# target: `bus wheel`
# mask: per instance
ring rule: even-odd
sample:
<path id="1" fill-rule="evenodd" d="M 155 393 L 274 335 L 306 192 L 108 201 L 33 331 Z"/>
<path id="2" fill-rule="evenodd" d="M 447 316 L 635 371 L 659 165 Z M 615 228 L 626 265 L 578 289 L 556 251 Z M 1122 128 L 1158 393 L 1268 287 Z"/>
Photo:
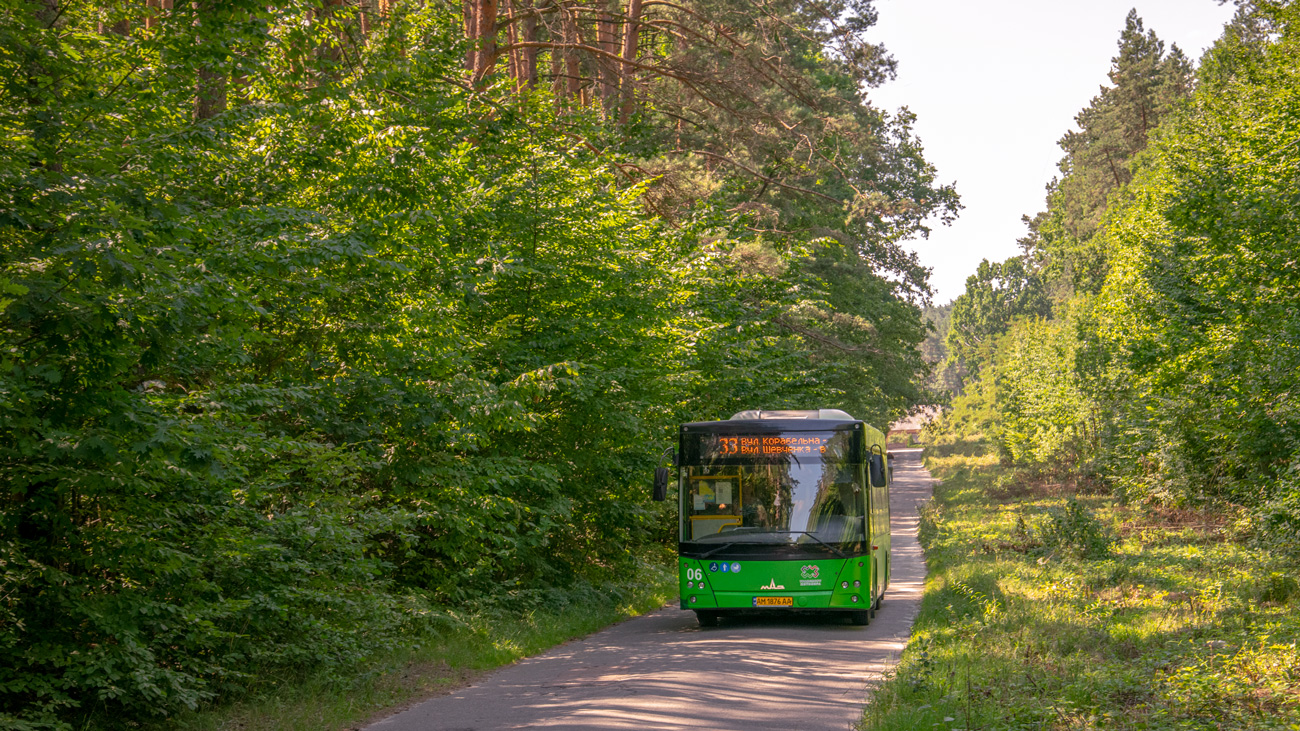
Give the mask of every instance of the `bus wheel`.
<path id="1" fill-rule="evenodd" d="M 698 622 L 701 627 L 713 627 L 718 625 L 719 621 L 719 614 L 714 611 L 695 610 Z"/>
<path id="2" fill-rule="evenodd" d="M 870 610 L 855 610 L 850 613 L 851 624 L 859 626 L 868 625 L 871 618 L 871 614 Z"/>

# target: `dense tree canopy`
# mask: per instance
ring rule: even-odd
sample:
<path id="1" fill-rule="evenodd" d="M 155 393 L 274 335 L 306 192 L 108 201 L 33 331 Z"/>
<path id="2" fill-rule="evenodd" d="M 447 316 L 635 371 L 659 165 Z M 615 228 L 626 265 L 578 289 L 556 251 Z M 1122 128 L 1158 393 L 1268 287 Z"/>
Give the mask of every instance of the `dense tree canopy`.
<path id="1" fill-rule="evenodd" d="M 128 723 L 238 694 L 246 669 L 347 666 L 436 616 L 431 607 L 629 571 L 666 532 L 667 516 L 646 498 L 649 471 L 680 419 L 724 418 L 738 408 L 838 406 L 879 424 L 922 399 L 925 271 L 898 243 L 958 208 L 952 188 L 936 184 L 908 123 L 868 106 L 862 86 L 887 77 L 892 62 L 864 33 L 874 19 L 869 3 L 629 4 L 625 10 L 570 2 L 433 4 L 386 2 L 71 3 L 0 0 L 0 66 L 7 81 L 0 116 L 0 590 L 0 724 L 65 729 L 90 717 Z"/>
<path id="2" fill-rule="evenodd" d="M 1257 520 L 1258 536 L 1294 551 L 1294 532 L 1300 525 L 1300 427 L 1293 399 L 1300 367 L 1295 193 L 1300 159 L 1294 132 L 1300 116 L 1300 8 L 1291 2 L 1242 3 L 1237 16 L 1201 62 L 1192 91 L 1185 60 L 1178 53 L 1163 54 L 1162 45 L 1130 14 L 1112 69 L 1112 83 L 1078 118 L 1083 131 L 1064 138 L 1063 177 L 1049 189 L 1048 210 L 1032 220 L 1023 263 L 1054 297 L 1050 320 L 1028 319 L 995 328 L 997 345 L 983 356 L 979 399 L 953 421 L 990 429 L 1008 459 L 1021 464 L 1102 478 L 1127 500 L 1182 504 L 1212 501 L 1249 506 Z M 987 287 L 974 277 L 965 297 L 972 302 L 987 300 Z"/>
<path id="3" fill-rule="evenodd" d="M 1059 143 L 1065 154 L 1060 163 L 1061 177 L 1048 186 L 1048 211 L 1033 222 L 1029 241 L 1030 256 L 1038 259 L 1051 277 L 1059 279 L 1061 283 L 1086 292 L 1098 292 L 1105 277 L 1108 252 L 1094 240 L 1112 193 L 1131 182 L 1135 158 L 1146 148 L 1150 134 L 1190 94 L 1192 71 L 1190 62 L 1176 45 L 1167 50 L 1153 31 L 1147 31 L 1135 11 L 1129 12 L 1109 74 L 1110 83 L 1075 117 L 1079 130 L 1067 133 Z"/>
<path id="4" fill-rule="evenodd" d="M 1014 257 L 1001 263 L 981 262 L 975 274 L 968 277 L 965 292 L 953 302 L 951 316 L 945 339 L 949 359 L 965 365 L 968 370 L 977 373 L 981 362 L 988 359 L 995 337 L 1005 332 L 1015 318 L 1027 316 L 1039 316 L 1048 314 L 1050 307 L 1041 278 L 1032 273 L 1021 258 Z"/>
<path id="5" fill-rule="evenodd" d="M 1293 9 L 1264 9 L 1279 26 L 1280 38 L 1260 49 L 1244 43 L 1233 31 L 1209 54 L 1193 109 L 1170 128 L 1150 172 L 1135 183 L 1133 201 L 1124 207 L 1106 236 L 1118 252 L 1100 309 L 1103 341 L 1131 381 L 1131 400 L 1122 412 L 1132 438 L 1125 446 L 1125 455 L 1148 454 L 1123 474 L 1133 489 L 1220 496 L 1241 502 L 1276 493 L 1278 484 L 1293 469 L 1300 442 L 1300 427 L 1291 395 L 1300 369 L 1296 222 L 1294 215 L 1298 155 L 1289 135 L 1300 114 L 1300 58 Z"/>

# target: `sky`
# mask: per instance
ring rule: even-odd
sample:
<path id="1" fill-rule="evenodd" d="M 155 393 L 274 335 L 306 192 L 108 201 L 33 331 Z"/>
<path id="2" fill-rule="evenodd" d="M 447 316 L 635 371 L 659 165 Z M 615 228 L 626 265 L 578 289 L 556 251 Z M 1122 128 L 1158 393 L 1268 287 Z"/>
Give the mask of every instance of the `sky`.
<path id="1" fill-rule="evenodd" d="M 1168 45 L 1177 44 L 1194 63 L 1219 36 L 1235 7 L 1205 0 L 875 0 L 880 19 L 871 36 L 884 44 L 898 63 L 897 79 L 867 93 L 873 105 L 890 111 L 905 106 L 917 115 L 915 130 L 942 183 L 955 183 L 964 207 L 954 225 L 945 227 L 935 221 L 929 238 L 908 243 L 931 269 L 935 304 L 945 304 L 963 293 L 966 278 L 974 273 L 981 259 L 1001 261 L 1020 252 L 1016 242 L 1026 231 L 1020 217 L 1035 214 L 1045 208 L 1045 186 L 1054 178 L 1062 153 L 1056 142 L 1074 125 L 1074 117 L 1108 82 L 1107 76 L 1128 11 L 1135 7 L 1145 26 Z"/>

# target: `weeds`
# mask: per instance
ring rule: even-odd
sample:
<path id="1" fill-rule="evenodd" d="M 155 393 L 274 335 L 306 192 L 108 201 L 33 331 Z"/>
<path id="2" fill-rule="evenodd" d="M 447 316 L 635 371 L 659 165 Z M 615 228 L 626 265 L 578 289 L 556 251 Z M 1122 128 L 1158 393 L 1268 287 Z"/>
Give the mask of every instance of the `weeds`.
<path id="1" fill-rule="evenodd" d="M 930 568 L 922 609 L 895 674 L 875 692 L 861 726 L 871 731 L 890 729 L 1275 729 L 1293 731 L 1300 726 L 1300 569 L 1287 555 L 1266 550 L 1231 530 L 1237 510 L 1141 510 L 1029 475 L 1010 475 L 988 454 L 969 445 L 951 444 L 927 456 L 927 464 L 942 482 L 921 517 L 921 538 Z"/>

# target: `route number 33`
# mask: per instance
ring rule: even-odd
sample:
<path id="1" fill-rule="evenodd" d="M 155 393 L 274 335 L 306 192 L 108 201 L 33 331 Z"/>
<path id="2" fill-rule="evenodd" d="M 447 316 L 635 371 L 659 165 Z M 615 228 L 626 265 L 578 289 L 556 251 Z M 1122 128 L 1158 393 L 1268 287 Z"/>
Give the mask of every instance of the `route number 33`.
<path id="1" fill-rule="evenodd" d="M 699 568 L 687 568 L 686 573 L 686 577 L 688 581 L 703 580 L 703 571 Z"/>

